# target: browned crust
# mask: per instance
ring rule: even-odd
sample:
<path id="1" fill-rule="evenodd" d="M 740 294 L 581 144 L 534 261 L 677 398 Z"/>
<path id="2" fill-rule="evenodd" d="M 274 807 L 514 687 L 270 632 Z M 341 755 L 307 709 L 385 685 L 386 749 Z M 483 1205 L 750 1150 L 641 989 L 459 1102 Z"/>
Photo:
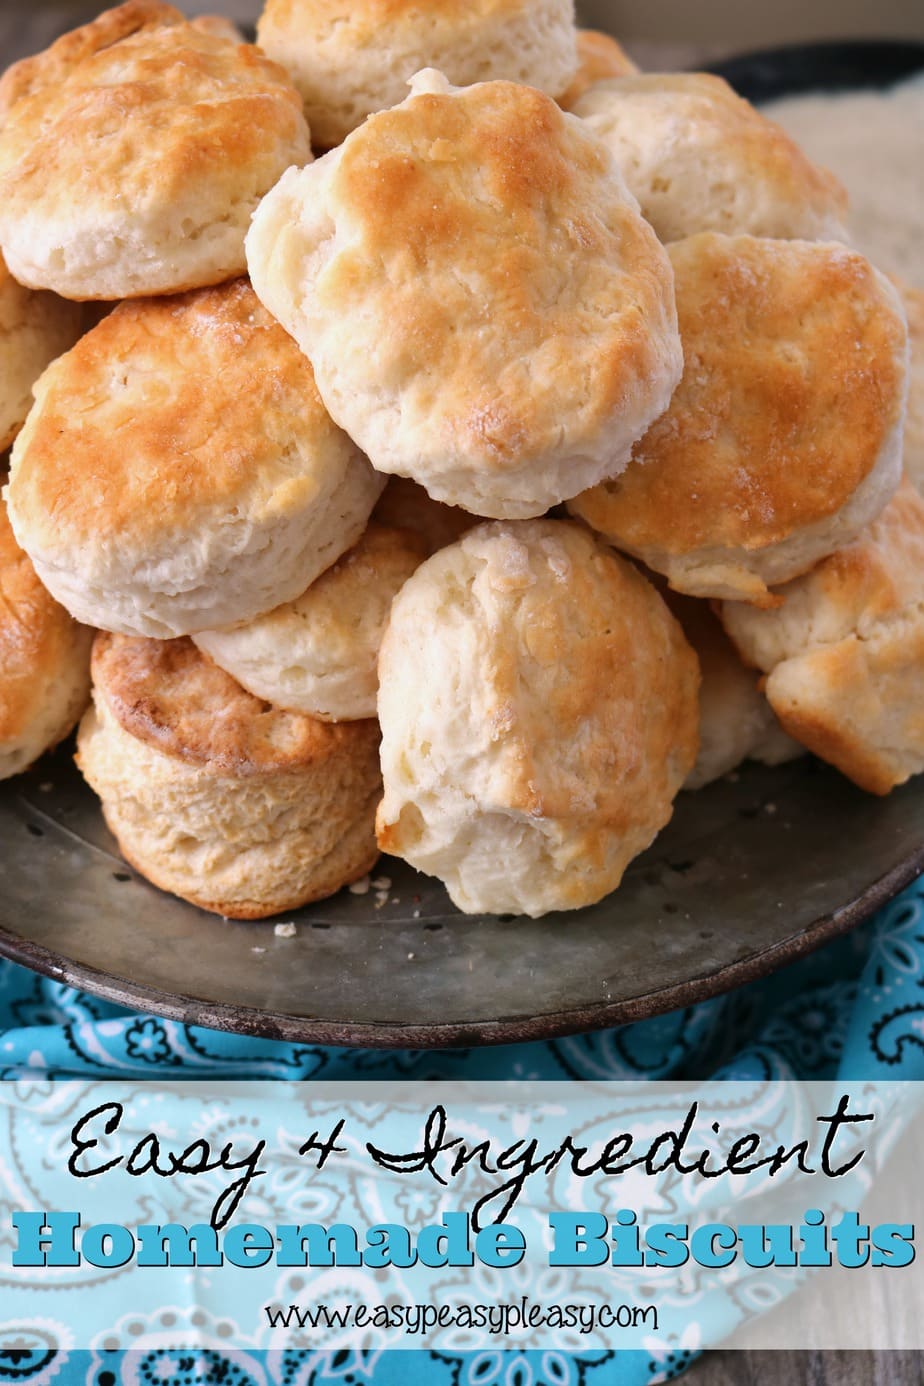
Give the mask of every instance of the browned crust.
<path id="1" fill-rule="evenodd" d="M 467 19 L 474 14 L 484 17 L 505 12 L 516 13 L 524 11 L 530 0 L 429 0 L 422 6 L 419 0 L 344 0 L 338 4 L 328 0 L 271 0 L 266 6 L 274 21 L 304 28 L 315 41 L 320 41 L 340 24 L 346 21 L 357 35 L 381 43 L 384 28 L 407 19 L 414 23 L 421 23 L 422 13 Z"/>
<path id="2" fill-rule="evenodd" d="M 331 724 L 300 714 L 283 711 L 251 695 L 185 638 L 163 641 L 100 632 L 94 643 L 91 669 L 94 685 L 123 729 L 142 742 L 191 765 L 234 776 L 272 774 L 320 764 L 354 748 L 359 756 L 378 741 L 378 724 L 373 720 Z"/>
<path id="3" fill-rule="evenodd" d="M 170 247 L 171 214 L 189 218 L 191 234 L 197 235 L 238 202 L 265 193 L 281 173 L 287 151 L 307 147 L 303 105 L 287 73 L 253 45 L 235 44 L 186 22 L 178 11 L 150 0 L 129 0 L 128 4 L 63 37 L 47 51 L 14 66 L 0 82 L 0 182 L 8 225 L 26 213 L 65 230 L 74 218 L 76 184 L 89 208 L 99 208 L 102 243 L 113 214 L 124 219 L 128 207 L 137 223 L 147 226 L 153 250 L 161 233 Z M 185 286 L 178 281 L 170 285 L 171 293 Z"/>
<path id="4" fill-rule="evenodd" d="M 837 514 L 872 470 L 901 409 L 905 329 L 864 257 L 840 247 L 703 233 L 668 247 L 675 271 L 678 314 L 685 359 L 684 375 L 670 406 L 637 445 L 627 472 L 581 496 L 575 508 L 595 528 L 632 548 L 680 555 L 714 547 L 753 550 L 781 542 L 800 529 Z"/>
<path id="5" fill-rule="evenodd" d="M 72 657 L 76 632 L 80 629 L 69 614 L 50 595 L 39 580 L 28 557 L 18 546 L 9 523 L 5 504 L 0 500 L 0 744 L 17 738 L 32 715 L 39 688 L 53 681 L 62 661 Z"/>
<path id="6" fill-rule="evenodd" d="M 0 116 L 7 117 L 16 105 L 38 90 L 57 86 L 66 79 L 74 68 L 94 55 L 138 33 L 184 23 L 184 17 L 179 10 L 161 0 L 129 0 L 124 4 L 106 11 L 92 21 L 61 36 L 47 50 L 14 63 L 0 76 Z"/>
<path id="7" fill-rule="evenodd" d="M 500 642 L 490 666 L 493 701 L 498 708 L 518 705 L 527 664 L 535 671 L 572 667 L 572 676 L 545 680 L 541 699 L 533 703 L 534 718 L 524 718 L 519 732 L 507 737 L 508 806 L 537 818 L 574 820 L 573 787 L 546 770 L 550 747 L 543 745 L 549 726 L 563 730 L 580 779 L 598 780 L 597 813 L 611 831 L 627 830 L 635 823 L 640 801 L 671 798 L 665 791 L 669 764 L 682 763 L 685 775 L 695 762 L 699 741 L 697 698 L 700 682 L 700 664 L 681 627 L 655 589 L 632 564 L 600 545 L 585 556 L 575 551 L 567 603 L 550 600 L 548 592 L 533 587 L 523 592 L 518 619 L 525 648 L 515 660 Z M 613 701 L 614 688 L 621 692 L 618 726 L 611 716 L 599 726 L 599 711 Z M 602 858 L 605 844 L 597 832 L 586 835 L 585 855 Z M 598 725 L 596 738 L 581 737 L 578 730 Z M 625 788 L 634 781 L 637 787 L 634 795 Z"/>
<path id="8" fill-rule="evenodd" d="M 916 601 L 924 586 L 924 500 L 907 479 L 903 479 L 897 492 L 881 513 L 854 542 L 835 553 L 798 581 L 817 592 L 816 600 L 830 603 L 849 614 L 853 623 L 868 628 L 870 622 L 896 615 Z M 785 587 L 778 592 L 785 602 L 787 591 Z"/>
<path id="9" fill-rule="evenodd" d="M 496 80 L 466 88 L 457 94 L 418 93 L 412 101 L 372 116 L 343 147 L 332 194 L 353 233 L 324 272 L 321 306 L 323 312 L 375 314 L 391 341 L 396 373 L 424 372 L 438 359 L 441 386 L 434 396 L 430 428 L 441 427 L 451 450 L 476 456 L 496 472 L 523 468 L 524 459 L 558 443 L 564 400 L 579 434 L 611 418 L 639 384 L 647 385 L 661 366 L 662 339 L 651 327 L 665 316 L 664 263 L 651 231 L 610 177 L 608 151 L 537 89 Z M 479 318 L 490 319 L 489 304 L 503 317 L 503 342 L 486 333 L 483 349 L 472 353 Z M 523 365 L 532 358 L 545 389 Z"/>
<path id="10" fill-rule="evenodd" d="M 284 447 L 296 429 L 316 427 L 319 441 L 338 433 L 319 399 L 310 362 L 259 301 L 244 278 L 220 286 L 166 298 L 145 298 L 122 303 L 52 366 L 41 381 L 12 482 L 16 513 L 26 518 L 37 552 L 54 552 L 62 544 L 93 544 L 101 523 L 123 548 L 145 550 L 152 531 L 187 543 L 190 524 L 198 511 L 245 504 L 260 477 L 285 473 Z"/>
<path id="11" fill-rule="evenodd" d="M 777 613 L 767 616 L 737 602 L 722 603 L 715 610 L 743 661 L 768 670 L 772 664 L 858 633 L 864 639 L 924 603 L 924 500 L 905 478 L 884 510 L 854 541 L 817 564 L 809 572 L 776 589 Z M 771 657 L 770 649 L 784 652 Z"/>

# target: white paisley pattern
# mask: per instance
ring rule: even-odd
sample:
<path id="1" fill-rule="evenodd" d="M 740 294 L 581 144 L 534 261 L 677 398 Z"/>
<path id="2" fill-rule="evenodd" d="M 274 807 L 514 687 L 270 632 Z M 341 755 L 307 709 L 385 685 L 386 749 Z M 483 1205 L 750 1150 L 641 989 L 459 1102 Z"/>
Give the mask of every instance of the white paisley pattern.
<path id="1" fill-rule="evenodd" d="M 878 919 L 769 979 L 701 1005 L 618 1030 L 544 1043 L 445 1053 L 356 1051 L 255 1040 L 134 1014 L 6 963 L 0 964 L 0 1070 L 5 1078 L 29 1077 L 24 1090 L 36 1104 L 58 1103 L 65 1117 L 68 1088 L 55 1080 L 65 1077 L 147 1080 L 167 1077 L 425 1080 L 435 1078 L 627 1079 L 653 1079 L 744 1079 L 752 1085 L 747 1114 L 748 1125 L 773 1122 L 773 1087 L 780 1078 L 924 1079 L 924 890 L 920 882 L 883 910 Z M 89 1352 L 50 1350 L 59 1330 L 52 1315 L 39 1314 L 0 1331 L 0 1386 L 287 1386 L 595 1386 L 638 1386 L 681 1376 L 700 1350 L 742 1317 L 762 1312 L 779 1300 L 779 1288 L 765 1278 L 744 1278 L 700 1313 L 707 1294 L 694 1269 L 683 1289 L 687 1327 L 678 1342 L 636 1353 L 614 1353 L 586 1340 L 562 1342 L 559 1350 L 472 1351 L 461 1337 L 427 1351 L 401 1351 L 379 1334 L 349 1349 L 308 1350 L 287 1334 L 284 1346 L 269 1331 L 262 1341 L 243 1342 L 235 1324 L 213 1313 L 206 1326 L 196 1316 L 208 1312 L 180 1302 L 146 1317 L 126 1312 Z M 333 1195 L 320 1180 L 301 1185 L 283 1166 L 267 1187 L 254 1192 L 254 1213 L 272 1224 L 284 1212 L 303 1221 L 323 1220 Z M 27 1121 L 18 1136 L 22 1150 L 11 1149 L 3 1186 L 26 1174 L 37 1197 L 50 1174 L 30 1153 Z M 499 1292 L 485 1269 L 482 1283 L 446 1284 L 455 1297 L 489 1298 Z M 203 1106 L 200 1134 L 233 1136 L 226 1113 Z M 437 1204 L 418 1195 L 402 1209 L 410 1225 L 433 1217 Z M 371 1183 L 355 1193 L 374 1212 L 376 1195 Z M 332 1300 L 345 1291 L 337 1272 L 328 1287 Z M 279 1294 L 297 1293 L 299 1285 L 282 1277 Z M 198 1348 L 205 1327 L 210 1340 L 228 1347 Z M 553 1272 L 541 1295 L 555 1299 Z"/>

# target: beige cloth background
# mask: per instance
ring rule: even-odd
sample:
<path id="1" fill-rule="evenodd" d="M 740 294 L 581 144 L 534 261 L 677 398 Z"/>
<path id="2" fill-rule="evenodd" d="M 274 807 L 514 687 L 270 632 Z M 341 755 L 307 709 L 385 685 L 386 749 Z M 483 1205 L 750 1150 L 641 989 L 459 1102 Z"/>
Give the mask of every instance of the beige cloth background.
<path id="1" fill-rule="evenodd" d="M 587 22 L 610 30 L 627 40 L 638 40 L 715 45 L 731 51 L 815 39 L 858 37 L 924 38 L 924 4 L 917 0 L 837 0 L 779 0 L 758 4 L 742 0 L 696 0 L 695 4 L 674 0 L 578 0 L 579 9 Z"/>

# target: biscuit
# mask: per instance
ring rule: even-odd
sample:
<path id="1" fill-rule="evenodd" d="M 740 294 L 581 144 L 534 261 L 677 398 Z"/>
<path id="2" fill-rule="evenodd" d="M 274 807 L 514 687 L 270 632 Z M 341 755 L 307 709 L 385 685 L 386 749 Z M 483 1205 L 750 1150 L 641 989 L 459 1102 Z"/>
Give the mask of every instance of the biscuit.
<path id="1" fill-rule="evenodd" d="M 380 471 L 413 477 L 437 500 L 492 517 L 532 517 L 626 465 L 633 442 L 666 406 L 682 369 L 669 261 L 628 194 L 604 146 L 546 96 L 510 82 L 491 82 L 456 91 L 433 72 L 421 74 L 405 104 L 371 117 L 337 149 L 306 169 L 289 171 L 258 208 L 246 246 L 256 293 L 311 357 L 324 404 Z"/>
<path id="2" fill-rule="evenodd" d="M 377 726 L 373 720 L 334 726 L 267 706 L 247 693 L 187 640 L 157 641 L 101 634 L 93 644 L 93 705 L 79 726 L 77 759 L 80 770 L 101 799 L 105 818 L 127 860 L 155 885 L 205 909 L 233 918 L 258 919 L 326 897 L 369 870 L 377 856 L 373 818 L 380 793 Z"/>
<path id="3" fill-rule="evenodd" d="M 338 144 L 369 115 L 401 102 L 409 79 L 422 68 L 438 67 L 459 87 L 499 77 L 519 81 L 557 98 L 571 82 L 577 66 L 573 0 L 429 0 L 425 6 L 413 0 L 267 0 L 258 24 L 257 40 L 265 52 L 288 70 L 303 99 L 316 146 L 329 149 Z"/>
<path id="4" fill-rule="evenodd" d="M 669 607 L 682 626 L 685 637 L 697 655 L 701 673 L 699 696 L 699 751 L 696 762 L 684 785 L 686 790 L 696 790 L 729 773 L 745 760 L 755 760 L 767 765 L 778 765 L 804 754 L 804 749 L 784 732 L 759 686 L 759 675 L 745 666 L 708 603 L 670 593 L 667 598 Z"/>
<path id="5" fill-rule="evenodd" d="M 90 693 L 90 652 L 94 632 L 77 624 L 40 583 L 26 554 L 17 545 L 8 520 L 5 506 L 0 500 L 0 780 L 21 772 L 70 733 L 85 709 Z"/>
<path id="6" fill-rule="evenodd" d="M 638 74 L 639 67 L 630 59 L 616 39 L 608 34 L 580 28 L 577 32 L 577 47 L 578 69 L 569 87 L 558 99 L 558 104 L 565 110 L 572 110 L 576 102 L 590 88 L 598 82 Z"/>
<path id="7" fill-rule="evenodd" d="M 373 512 L 373 520 L 385 526 L 410 530 L 426 544 L 429 554 L 456 541 L 465 532 L 480 521 L 477 517 L 464 510 L 432 500 L 422 486 L 406 478 L 391 476 Z"/>
<path id="8" fill-rule="evenodd" d="M 184 21 L 179 11 L 156 0 L 130 0 L 58 40 L 47 51 L 13 65 L 0 80 L 0 243 L 14 277 L 32 288 L 48 288 L 72 299 L 112 299 L 170 293 L 220 282 L 244 272 L 244 234 L 258 201 L 288 167 L 311 159 L 309 134 L 298 94 L 284 72 L 252 46 L 237 44 Z"/>
<path id="9" fill-rule="evenodd" d="M 207 14 L 198 16 L 190 21 L 193 28 L 240 45 L 246 41 L 244 35 L 236 24 L 229 18 L 219 14 Z"/>
<path id="10" fill-rule="evenodd" d="M 394 596 L 430 552 L 424 540 L 410 531 L 370 524 L 361 539 L 296 600 L 285 604 L 251 622 L 225 631 L 202 631 L 195 636 L 195 644 L 255 696 L 283 708 L 328 721 L 376 718 L 378 652 Z"/>
<path id="11" fill-rule="evenodd" d="M 482 524 L 423 563 L 395 598 L 379 661 L 384 797 L 376 820 L 380 847 L 444 881 L 454 904 L 467 913 L 521 913 L 535 916 L 592 904 L 617 887 L 629 861 L 647 847 L 671 816 L 673 799 L 694 764 L 697 747 L 697 661 L 659 595 L 634 567 L 607 549 L 583 528 L 559 520 Z"/>
<path id="12" fill-rule="evenodd" d="M 877 520 L 855 541 L 779 591 L 782 604 L 765 612 L 734 602 L 722 603 L 721 620 L 743 658 L 766 673 L 765 693 L 785 731 L 869 792 L 884 794 L 924 768 L 924 501 L 907 480 Z"/>
<path id="13" fill-rule="evenodd" d="M 22 286 L 11 276 L 0 254 L 0 452 L 7 449 L 23 424 L 32 402 L 32 386 L 50 362 L 76 342 L 83 328 L 83 315 L 80 307 L 49 293 L 37 293 Z"/>
<path id="14" fill-rule="evenodd" d="M 910 352 L 909 387 L 904 432 L 903 460 L 905 473 L 920 493 L 924 494 L 924 291 L 913 288 L 893 277 L 907 315 Z"/>
<path id="15" fill-rule="evenodd" d="M 36 403 L 13 449 L 8 499 L 13 527 L 46 586 L 78 620 L 122 633 L 166 637 L 247 621 L 298 595 L 359 538 L 384 483 L 328 416 L 315 389 L 311 365 L 242 280 L 180 297 L 124 302 L 46 371 L 36 386 Z"/>
<path id="16" fill-rule="evenodd" d="M 772 603 L 767 587 L 790 580 L 854 538 L 883 508 L 899 484 L 907 368 L 907 333 L 896 290 L 863 257 L 839 245 L 703 234 L 670 246 L 686 369 L 670 406 L 636 447 L 628 470 L 572 501 L 568 507 L 614 544 L 667 576 L 673 589 L 699 596 Z"/>
<path id="17" fill-rule="evenodd" d="M 813 164 L 783 130 L 734 93 L 722 78 L 705 74 L 643 74 L 597 84 L 576 101 L 572 108 L 609 147 L 644 215 L 665 243 L 704 231 L 737 232 L 778 239 L 845 240 L 846 193 L 833 175 Z"/>

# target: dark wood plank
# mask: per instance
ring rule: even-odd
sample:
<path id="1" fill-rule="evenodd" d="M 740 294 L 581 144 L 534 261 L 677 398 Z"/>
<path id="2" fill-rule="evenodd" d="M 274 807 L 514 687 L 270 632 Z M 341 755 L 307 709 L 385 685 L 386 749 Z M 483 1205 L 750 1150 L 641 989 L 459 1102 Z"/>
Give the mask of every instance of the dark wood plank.
<path id="1" fill-rule="evenodd" d="M 790 1351 L 768 1352 L 739 1352 L 718 1351 L 708 1354 L 691 1369 L 686 1378 L 692 1386 L 922 1386 L 924 1382 L 924 1354 L 917 1352 L 863 1352 L 835 1351 L 806 1353 Z"/>

